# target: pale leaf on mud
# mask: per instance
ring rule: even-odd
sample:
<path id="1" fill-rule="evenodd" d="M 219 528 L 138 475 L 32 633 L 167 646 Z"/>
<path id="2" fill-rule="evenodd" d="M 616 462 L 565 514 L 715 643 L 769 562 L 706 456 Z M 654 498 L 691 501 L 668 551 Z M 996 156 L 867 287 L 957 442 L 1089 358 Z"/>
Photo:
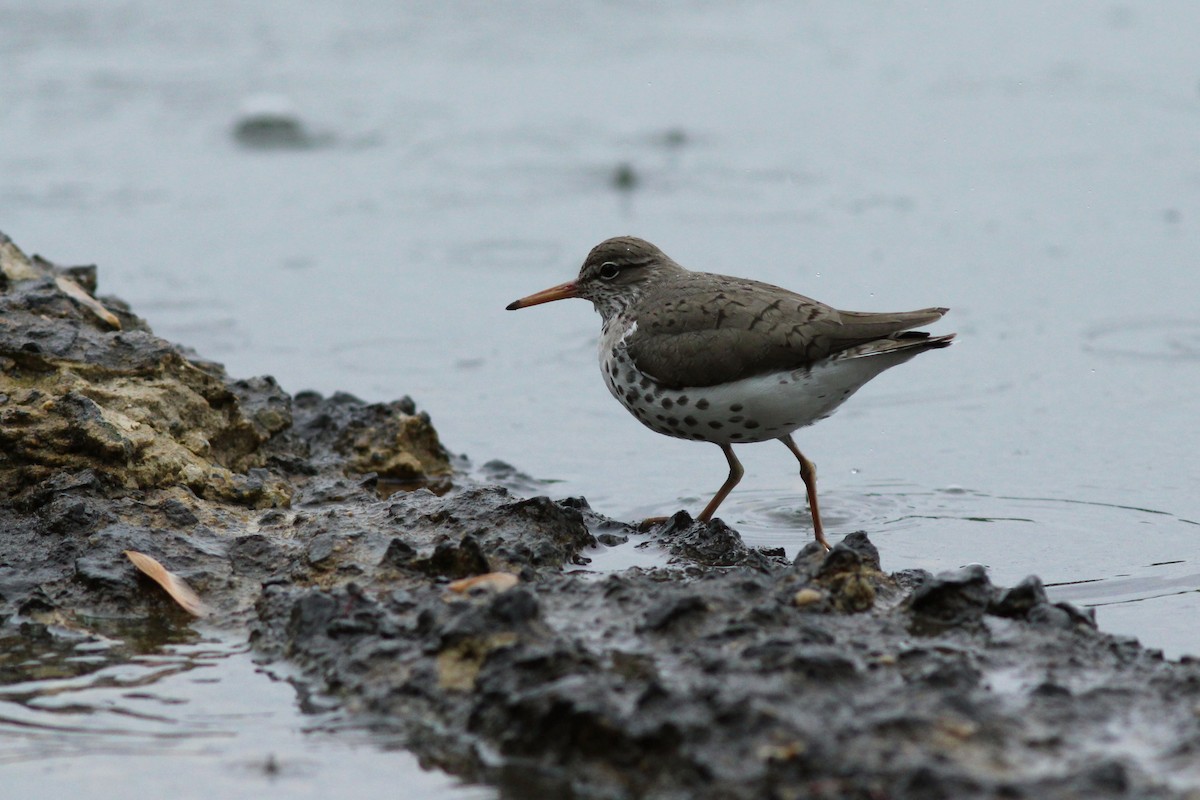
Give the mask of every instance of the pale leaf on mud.
<path id="1" fill-rule="evenodd" d="M 458 593 L 467 593 L 473 590 L 477 589 L 499 593 L 508 590 L 520 581 L 517 575 L 505 572 L 493 572 L 452 581 L 447 587 L 450 591 Z"/>
<path id="2" fill-rule="evenodd" d="M 117 330 L 122 328 L 121 321 L 71 278 L 61 276 L 56 278 L 56 284 L 61 291 L 91 311 L 109 326 Z"/>
<path id="3" fill-rule="evenodd" d="M 140 552 L 127 550 L 123 552 L 137 569 L 160 585 L 186 612 L 198 617 L 207 616 L 210 610 L 184 580 L 167 569 L 155 559 Z"/>

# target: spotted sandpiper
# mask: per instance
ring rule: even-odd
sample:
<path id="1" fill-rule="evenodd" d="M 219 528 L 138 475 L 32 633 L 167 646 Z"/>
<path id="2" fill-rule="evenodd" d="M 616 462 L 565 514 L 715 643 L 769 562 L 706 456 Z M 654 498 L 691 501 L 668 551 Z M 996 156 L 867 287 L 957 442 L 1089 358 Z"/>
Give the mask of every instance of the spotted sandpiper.
<path id="1" fill-rule="evenodd" d="M 706 523 L 745 473 L 732 448 L 734 444 L 779 440 L 796 456 L 806 488 L 816 541 L 828 549 L 817 501 L 815 467 L 796 446 L 791 432 L 828 416 L 852 394 L 878 374 L 925 351 L 949 346 L 955 334 L 935 336 L 911 329 L 941 319 L 947 308 L 929 308 L 911 312 L 881 313 L 842 311 L 779 287 L 747 279 L 689 271 L 648 242 L 631 236 L 605 240 L 590 251 L 576 279 L 509 303 L 508 311 L 575 296 L 590 300 L 603 320 L 598 359 L 609 392 L 646 426 L 664 435 L 718 444 L 727 458 L 730 475 L 696 519 Z M 653 524 L 666 518 L 653 518 L 642 524 Z"/>

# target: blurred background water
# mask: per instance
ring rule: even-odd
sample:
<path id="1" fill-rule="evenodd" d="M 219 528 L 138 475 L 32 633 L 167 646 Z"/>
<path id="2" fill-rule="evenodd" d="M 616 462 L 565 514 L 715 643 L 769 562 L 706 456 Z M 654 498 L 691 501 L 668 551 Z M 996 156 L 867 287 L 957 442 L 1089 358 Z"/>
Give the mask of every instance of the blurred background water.
<path id="1" fill-rule="evenodd" d="M 843 308 L 879 311 L 950 305 L 938 332 L 958 331 L 958 343 L 877 378 L 832 418 L 796 437 L 818 468 L 823 509 L 832 537 L 867 529 L 890 570 L 985 564 L 1002 584 L 1037 572 L 1060 598 L 1096 607 L 1103 629 L 1132 634 L 1172 656 L 1200 652 L 1194 620 L 1200 609 L 1197 390 L 1200 386 L 1200 6 L 1187 2 L 838 3 L 410 2 L 0 2 L 0 228 L 23 248 L 62 263 L 99 263 L 102 293 L 119 294 L 161 334 L 226 364 L 232 375 L 274 374 L 286 389 L 346 390 L 373 401 L 410 394 L 431 414 L 447 446 L 479 463 L 499 458 L 542 480 L 551 496 L 584 495 L 599 512 L 626 519 L 701 507 L 726 475 L 718 448 L 661 437 L 640 426 L 604 390 L 594 357 L 599 320 L 582 300 L 505 313 L 508 301 L 573 277 L 588 249 L 603 238 L 629 233 L 650 239 L 687 267 L 765 279 Z M 811 535 L 796 463 L 782 446 L 741 447 L 747 475 L 720 512 L 752 544 L 797 549 Z M 154 761 L 163 775 L 243 762 L 245 741 L 232 722 L 200 761 L 189 746 Z M 10 724 L 4 773 L 32 775 L 46 738 Z M 74 737 L 75 747 L 132 760 L 116 725 Z M 284 691 L 273 706 L 281 753 L 307 723 Z M 244 654 L 204 662 L 236 698 L 248 661 Z M 344 747 L 328 736 L 312 747 L 313 774 L 337 774 Z M 73 761 L 77 786 L 94 786 L 109 759 Z M 137 706 L 122 694 L 78 702 Z M 273 747 L 267 734 L 253 738 L 256 759 Z M 194 658 L 169 647 L 154 658 Z"/>

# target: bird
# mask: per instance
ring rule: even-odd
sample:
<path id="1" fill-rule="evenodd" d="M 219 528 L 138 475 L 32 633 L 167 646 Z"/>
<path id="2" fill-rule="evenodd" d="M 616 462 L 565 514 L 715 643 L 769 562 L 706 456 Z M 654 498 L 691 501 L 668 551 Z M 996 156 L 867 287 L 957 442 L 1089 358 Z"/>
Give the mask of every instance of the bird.
<path id="1" fill-rule="evenodd" d="M 730 467 L 727 479 L 695 520 L 706 524 L 745 474 L 732 446 L 776 439 L 796 457 L 805 486 L 815 541 L 828 551 L 817 498 L 815 465 L 797 448 L 792 432 L 830 416 L 846 399 L 877 375 L 924 352 L 949 346 L 956 334 L 935 335 L 912 329 L 936 322 L 949 311 L 942 307 L 890 313 L 844 311 L 774 285 L 749 279 L 688 270 L 649 242 L 631 235 L 605 239 L 589 251 L 576 279 L 518 299 L 506 307 L 515 310 L 568 298 L 588 299 L 602 318 L 598 358 L 605 383 L 612 395 L 645 426 L 663 435 L 719 445 Z M 642 522 L 643 527 L 662 523 L 667 517 L 653 517 Z"/>

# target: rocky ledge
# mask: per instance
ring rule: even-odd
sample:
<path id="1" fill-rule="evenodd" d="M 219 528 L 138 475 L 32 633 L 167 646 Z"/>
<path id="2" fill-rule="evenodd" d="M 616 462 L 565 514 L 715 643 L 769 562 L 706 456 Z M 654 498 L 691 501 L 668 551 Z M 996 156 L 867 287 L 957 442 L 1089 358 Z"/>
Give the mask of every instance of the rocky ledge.
<path id="1" fill-rule="evenodd" d="M 1200 663 L 1165 661 L 1133 640 L 1100 633 L 1089 613 L 1049 601 L 1035 577 L 1009 589 L 993 587 L 980 567 L 949 574 L 887 573 L 866 534 L 850 534 L 827 555 L 809 547 L 794 561 L 748 547 L 722 523 L 695 524 L 682 513 L 644 541 L 663 553 L 663 567 L 601 574 L 587 570 L 588 554 L 638 535 L 626 525 L 597 516 L 583 500 L 522 499 L 538 485 L 499 463 L 465 474 L 411 400 L 369 405 L 347 395 L 287 394 L 270 379 L 232 380 L 220 366 L 158 338 L 121 301 L 96 297 L 95 268 L 61 268 L 24 254 L 0 234 L 0 631 L 4 642 L 110 618 L 154 619 L 185 629 L 189 618 L 123 554 L 131 549 L 150 555 L 197 590 L 217 623 L 247 629 L 261 654 L 296 665 L 301 691 L 321 694 L 364 719 L 398 726 L 421 758 L 514 796 L 716 798 L 1200 797 Z"/>

